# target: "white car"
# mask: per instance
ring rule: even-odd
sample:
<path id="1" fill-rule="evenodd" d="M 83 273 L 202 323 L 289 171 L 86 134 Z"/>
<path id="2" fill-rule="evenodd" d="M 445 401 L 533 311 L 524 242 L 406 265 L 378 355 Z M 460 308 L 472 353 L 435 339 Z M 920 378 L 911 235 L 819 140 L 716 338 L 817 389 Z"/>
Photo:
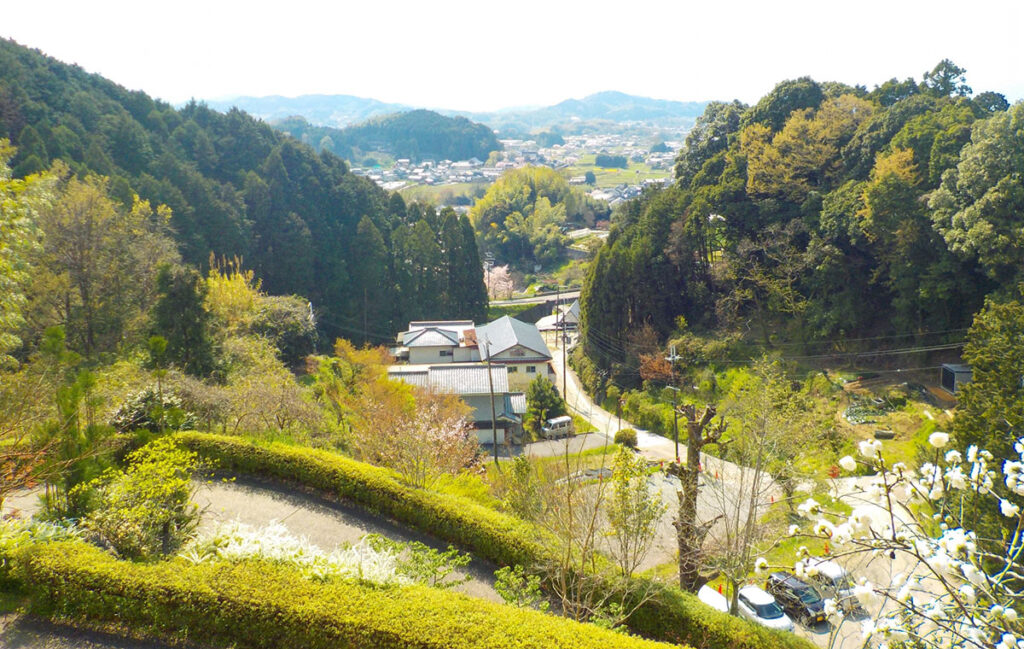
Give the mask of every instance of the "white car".
<path id="1" fill-rule="evenodd" d="M 727 599 L 720 593 L 704 584 L 698 591 L 697 595 L 699 600 L 711 607 L 722 612 L 728 613 L 729 607 Z"/>
<path id="2" fill-rule="evenodd" d="M 758 623 L 769 628 L 787 631 L 792 631 L 794 627 L 792 620 L 787 616 L 772 596 L 762 589 L 756 586 L 750 585 L 740 589 L 738 595 L 738 611 L 741 616 Z"/>

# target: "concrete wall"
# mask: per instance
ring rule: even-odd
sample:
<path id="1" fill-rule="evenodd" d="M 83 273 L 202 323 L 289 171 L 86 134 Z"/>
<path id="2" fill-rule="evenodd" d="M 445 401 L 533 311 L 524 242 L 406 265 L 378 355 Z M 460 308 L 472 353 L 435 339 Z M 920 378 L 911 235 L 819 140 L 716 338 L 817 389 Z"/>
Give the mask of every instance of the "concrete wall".
<path id="1" fill-rule="evenodd" d="M 427 347 L 409 347 L 409 364 L 430 364 L 449 363 L 454 362 L 454 356 L 442 356 L 441 351 L 453 351 L 457 348 L 450 346 L 431 346 Z"/>
<path id="2" fill-rule="evenodd" d="M 511 391 L 525 391 L 529 384 L 538 376 L 542 376 L 553 382 L 554 380 L 554 374 L 549 371 L 549 363 L 545 362 L 537 362 L 535 363 L 529 363 L 505 364 L 508 370 L 508 376 L 509 386 Z M 532 372 L 528 369 L 532 367 Z"/>

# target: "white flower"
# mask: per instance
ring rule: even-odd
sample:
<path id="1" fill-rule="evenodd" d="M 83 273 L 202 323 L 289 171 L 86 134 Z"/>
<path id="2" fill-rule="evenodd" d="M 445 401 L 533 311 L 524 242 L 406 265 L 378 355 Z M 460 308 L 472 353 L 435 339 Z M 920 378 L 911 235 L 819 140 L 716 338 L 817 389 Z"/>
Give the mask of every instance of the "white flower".
<path id="1" fill-rule="evenodd" d="M 996 645 L 996 649 L 1016 649 L 1019 647 L 1017 639 L 1014 635 L 1008 633 L 1002 635 L 1000 643 Z"/>
<path id="2" fill-rule="evenodd" d="M 789 526 L 788 532 L 790 536 L 794 536 L 798 534 L 799 532 L 799 526 L 794 524 Z"/>
<path id="3" fill-rule="evenodd" d="M 864 607 L 872 605 L 877 601 L 878 597 L 871 585 L 870 582 L 864 581 L 864 582 L 853 587 L 853 594 Z"/>
<path id="4" fill-rule="evenodd" d="M 864 440 L 859 443 L 859 452 L 864 456 L 870 459 L 878 457 L 882 446 L 881 441 L 873 439 L 871 440 Z"/>
<path id="5" fill-rule="evenodd" d="M 1015 518 L 1018 514 L 1020 510 L 1020 507 L 1004 499 L 1000 499 L 1000 510 L 1003 515 L 1008 518 Z"/>
<path id="6" fill-rule="evenodd" d="M 965 563 L 961 567 L 961 571 L 966 579 L 972 584 L 976 586 L 981 586 L 985 583 L 985 578 L 982 572 L 977 569 L 973 564 Z"/>
<path id="7" fill-rule="evenodd" d="M 834 599 L 829 598 L 824 600 L 823 607 L 825 615 L 829 618 L 837 617 L 841 615 L 841 612 Z"/>
<path id="8" fill-rule="evenodd" d="M 852 472 L 856 470 L 857 466 L 856 460 L 850 456 L 846 455 L 839 460 L 839 464 L 845 471 Z"/>
<path id="9" fill-rule="evenodd" d="M 969 584 L 965 584 L 960 587 L 958 591 L 965 601 L 969 604 L 974 604 L 977 598 L 976 593 L 973 587 Z"/>
<path id="10" fill-rule="evenodd" d="M 928 441 L 931 446 L 938 449 L 943 448 L 949 442 L 949 435 L 946 433 L 937 431 L 929 435 Z"/>
<path id="11" fill-rule="evenodd" d="M 948 469 L 945 474 L 946 481 L 950 488 L 961 490 L 966 488 L 966 477 L 959 466 Z"/>
<path id="12" fill-rule="evenodd" d="M 1018 616 L 1016 610 L 1010 607 L 1006 607 L 1003 611 L 1003 617 L 1009 621 L 1012 622 L 1016 621 Z"/>
<path id="13" fill-rule="evenodd" d="M 760 576 L 764 574 L 768 569 L 769 565 L 767 559 L 760 557 L 755 562 L 754 569 L 756 574 Z"/>
<path id="14" fill-rule="evenodd" d="M 820 504 L 812 498 L 809 498 L 798 506 L 798 512 L 805 516 L 816 514 L 820 509 Z"/>
<path id="15" fill-rule="evenodd" d="M 834 530 L 833 526 L 828 520 L 821 519 L 816 524 L 814 528 L 814 534 L 820 536 L 832 537 Z"/>
<path id="16" fill-rule="evenodd" d="M 962 462 L 962 457 L 961 453 L 957 450 L 948 450 L 945 455 L 945 461 L 950 464 L 957 464 Z"/>
<path id="17" fill-rule="evenodd" d="M 967 461 L 972 464 L 977 462 L 978 454 L 978 447 L 975 445 L 970 445 L 967 449 Z"/>
<path id="18" fill-rule="evenodd" d="M 848 523 L 844 523 L 835 527 L 833 531 L 832 541 L 837 545 L 844 545 L 848 543 L 852 540 L 853 534 L 851 527 Z"/>
<path id="19" fill-rule="evenodd" d="M 863 535 L 870 533 L 872 520 L 871 515 L 871 508 L 868 506 L 861 506 L 854 509 L 849 518 L 849 526 L 854 533 Z"/>
<path id="20" fill-rule="evenodd" d="M 875 630 L 875 624 L 874 620 L 869 619 L 861 622 L 862 632 L 862 637 L 866 640 L 874 634 Z"/>

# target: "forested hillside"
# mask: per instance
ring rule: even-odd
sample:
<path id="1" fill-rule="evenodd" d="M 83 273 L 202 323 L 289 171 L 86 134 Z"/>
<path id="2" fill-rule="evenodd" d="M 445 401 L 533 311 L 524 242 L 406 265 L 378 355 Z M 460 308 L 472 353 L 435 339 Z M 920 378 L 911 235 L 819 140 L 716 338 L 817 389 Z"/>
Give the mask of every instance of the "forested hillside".
<path id="1" fill-rule="evenodd" d="M 276 128 L 320 150 L 329 151 L 358 164 L 367 156 L 377 152 L 383 152 L 395 158 L 407 158 L 417 161 L 427 159 L 460 161 L 475 157 L 485 161 L 491 152 L 502 148 L 491 129 L 462 117 L 446 117 L 428 110 L 414 110 L 379 117 L 341 129 L 311 125 L 303 117 L 291 117 L 274 123 Z"/>
<path id="2" fill-rule="evenodd" d="M 154 210 L 164 204 L 171 212 L 166 226 L 184 263 L 205 270 L 211 258 L 241 258 L 244 267 L 253 269 L 268 294 L 299 294 L 310 301 L 328 338 L 344 333 L 359 340 L 373 334 L 379 342 L 399 323 L 416 316 L 482 318 L 486 300 L 475 242 L 468 222 L 452 213 L 405 205 L 400 197 L 388 195 L 373 183 L 350 174 L 344 161 L 329 152 L 317 152 L 238 110 L 223 115 L 193 102 L 180 110 L 4 39 L 0 44 L 0 139 L 9 139 L 18 149 L 11 163 L 15 179 L 46 170 L 59 161 L 64 165 L 57 175 L 73 174 L 130 212 L 136 194 Z M 63 315 L 86 307 L 69 298 Z M 91 175 L 107 177 L 109 181 L 89 180 Z"/>
<path id="3" fill-rule="evenodd" d="M 924 336 L 967 327 L 987 295 L 1009 295 L 1024 281 L 1024 104 L 1009 106 L 1003 96 L 990 91 L 972 96 L 961 69 L 945 60 L 920 81 L 892 79 L 871 90 L 804 78 L 783 82 L 754 105 L 714 102 L 698 120 L 678 159 L 674 186 L 649 193 L 617 210 L 611 235 L 589 270 L 582 301 L 587 355 L 601 367 L 623 366 L 640 331 L 663 342 L 692 330 L 731 333 L 761 346 L 787 345 L 829 351 L 856 337 L 905 333 L 904 342 L 935 341 Z"/>

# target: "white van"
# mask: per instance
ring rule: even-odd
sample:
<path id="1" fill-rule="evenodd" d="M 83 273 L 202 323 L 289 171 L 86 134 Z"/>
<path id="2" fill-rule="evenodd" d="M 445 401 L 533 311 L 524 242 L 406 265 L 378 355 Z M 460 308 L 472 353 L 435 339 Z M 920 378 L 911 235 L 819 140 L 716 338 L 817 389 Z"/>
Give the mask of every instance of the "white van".
<path id="1" fill-rule="evenodd" d="M 542 427 L 541 434 L 545 439 L 552 439 L 571 436 L 575 434 L 573 422 L 571 416 L 561 416 L 553 418 L 547 420 L 546 426 Z"/>

